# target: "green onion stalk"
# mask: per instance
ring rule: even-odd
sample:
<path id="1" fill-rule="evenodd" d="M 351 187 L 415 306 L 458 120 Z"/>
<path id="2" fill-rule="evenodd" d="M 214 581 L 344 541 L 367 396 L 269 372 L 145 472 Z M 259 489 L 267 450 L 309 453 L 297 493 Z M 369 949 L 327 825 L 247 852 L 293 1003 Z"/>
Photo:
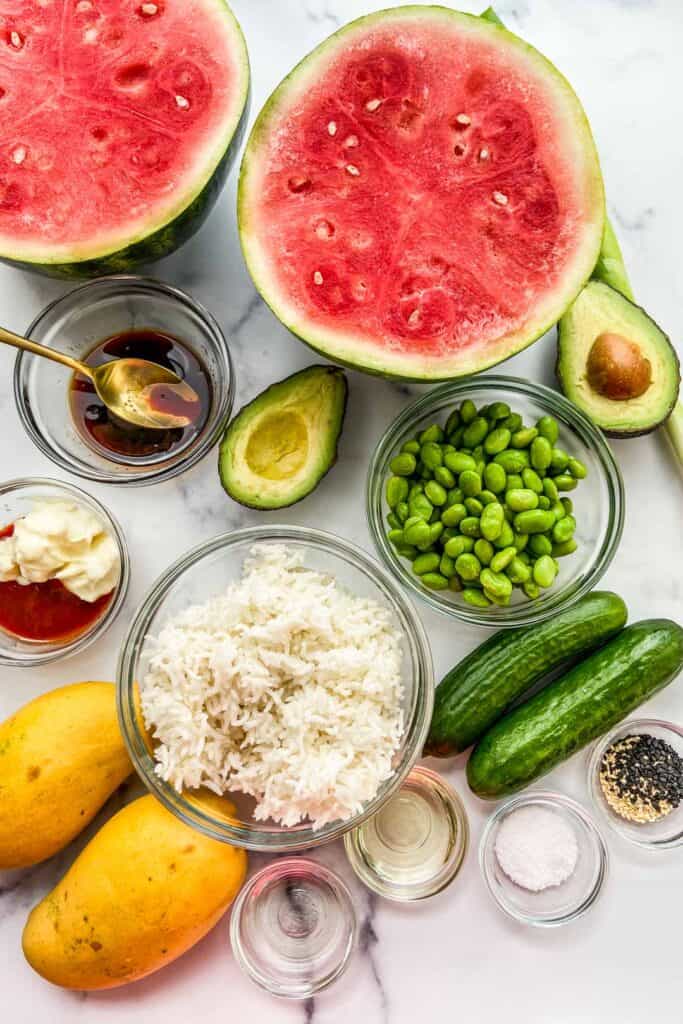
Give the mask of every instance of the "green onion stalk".
<path id="1" fill-rule="evenodd" d="M 592 277 L 605 283 L 623 295 L 630 301 L 635 303 L 635 299 L 618 240 L 609 218 L 607 217 L 600 252 Z M 683 404 L 679 399 L 664 426 L 678 460 L 683 467 Z M 482 13 L 480 17 L 502 27 L 506 27 L 491 6 Z"/>

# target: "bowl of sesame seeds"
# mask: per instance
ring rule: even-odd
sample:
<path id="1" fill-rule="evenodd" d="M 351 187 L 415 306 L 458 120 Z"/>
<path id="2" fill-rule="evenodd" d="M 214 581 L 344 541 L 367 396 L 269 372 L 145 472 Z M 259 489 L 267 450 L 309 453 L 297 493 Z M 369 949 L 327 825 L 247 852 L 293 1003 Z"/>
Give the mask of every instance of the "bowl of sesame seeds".
<path id="1" fill-rule="evenodd" d="M 649 849 L 669 849 L 683 845 L 683 728 L 673 723 L 657 719 L 631 719 L 620 724 L 595 744 L 589 756 L 589 786 L 595 806 L 613 830 L 632 843 Z"/>

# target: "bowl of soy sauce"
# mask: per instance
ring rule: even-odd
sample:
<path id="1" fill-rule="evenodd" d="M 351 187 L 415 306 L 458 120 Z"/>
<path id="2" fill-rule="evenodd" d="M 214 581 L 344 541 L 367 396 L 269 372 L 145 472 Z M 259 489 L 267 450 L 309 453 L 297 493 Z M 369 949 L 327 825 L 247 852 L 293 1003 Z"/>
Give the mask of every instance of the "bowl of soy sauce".
<path id="1" fill-rule="evenodd" d="M 124 485 L 143 485 L 169 479 L 198 462 L 216 444 L 231 414 L 234 395 L 234 372 L 226 338 L 212 315 L 186 293 L 155 280 L 127 275 L 97 279 L 68 293 L 47 307 L 28 329 L 27 336 L 45 345 L 55 347 L 94 367 L 118 358 L 137 357 L 165 366 L 187 382 L 199 396 L 196 412 L 188 426 L 162 430 L 136 427 L 118 418 L 103 405 L 89 380 L 65 367 L 22 351 L 17 358 L 14 377 L 15 395 L 22 424 L 37 447 L 61 468 L 91 481 Z"/>

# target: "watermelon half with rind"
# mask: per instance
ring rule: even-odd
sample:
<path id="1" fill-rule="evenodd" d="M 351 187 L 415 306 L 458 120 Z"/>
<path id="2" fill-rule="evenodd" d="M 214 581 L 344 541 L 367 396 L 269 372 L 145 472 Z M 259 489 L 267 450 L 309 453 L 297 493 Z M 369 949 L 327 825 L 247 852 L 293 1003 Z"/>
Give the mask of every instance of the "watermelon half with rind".
<path id="1" fill-rule="evenodd" d="M 169 254 L 198 229 L 217 198 L 239 144 L 249 97 L 249 65 L 245 42 L 238 23 L 224 0 L 0 0 L 0 259 L 59 276 L 82 277 L 127 270 Z"/>
<path id="2" fill-rule="evenodd" d="M 323 42 L 278 86 L 259 115 L 245 151 L 240 178 L 238 212 L 243 253 L 257 289 L 281 321 L 300 339 L 335 361 L 371 372 L 414 379 L 445 379 L 475 372 L 509 357 L 545 333 L 566 310 L 589 277 L 598 257 L 605 218 L 603 184 L 594 142 L 582 106 L 565 78 L 536 50 L 497 24 L 441 7 L 411 6 L 378 12 L 351 23 Z"/>

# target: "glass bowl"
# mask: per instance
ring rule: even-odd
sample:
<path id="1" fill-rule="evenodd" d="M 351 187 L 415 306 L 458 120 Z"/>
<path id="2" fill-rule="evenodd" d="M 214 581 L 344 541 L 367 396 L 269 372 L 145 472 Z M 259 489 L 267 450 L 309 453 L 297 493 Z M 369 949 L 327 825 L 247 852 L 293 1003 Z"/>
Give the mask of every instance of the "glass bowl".
<path id="1" fill-rule="evenodd" d="M 217 442 L 230 416 L 234 395 L 234 374 L 226 339 L 214 318 L 198 303 L 180 290 L 150 279 L 123 275 L 98 279 L 81 286 L 50 304 L 28 328 L 27 337 L 49 347 L 57 348 L 78 359 L 84 358 L 97 343 L 112 335 L 132 329 L 155 329 L 177 337 L 199 357 L 212 381 L 212 399 L 206 422 L 200 433 L 186 446 L 143 462 L 128 464 L 104 457 L 86 443 L 73 423 L 68 403 L 68 390 L 72 372 L 69 368 L 25 352 L 20 352 L 15 363 L 14 382 L 15 397 L 21 421 L 30 438 L 42 452 L 62 469 L 88 480 L 118 485 L 145 485 L 168 479 L 196 464 Z"/>
<path id="2" fill-rule="evenodd" d="M 588 911 L 598 898 L 608 872 L 608 851 L 603 837 L 591 818 L 581 805 L 562 794 L 539 790 L 517 796 L 499 807 L 490 818 L 482 835 L 479 851 L 480 868 L 489 891 L 498 905 L 507 915 L 524 924 L 541 927 L 556 927 L 576 919 Z M 578 843 L 578 861 L 573 875 L 561 885 L 538 892 L 529 891 L 515 884 L 503 871 L 498 862 L 495 851 L 495 842 L 500 825 L 508 815 L 521 808 L 530 806 L 539 806 L 559 814 L 573 829 Z"/>
<path id="3" fill-rule="evenodd" d="M 328 533 L 299 527 L 277 526 L 248 528 L 219 536 L 189 551 L 157 581 L 136 612 L 121 651 L 117 675 L 119 718 L 133 764 L 149 789 L 180 819 L 211 837 L 253 850 L 286 851 L 309 848 L 337 838 L 376 812 L 386 799 L 398 788 L 421 753 L 432 713 L 434 681 L 430 650 L 423 627 L 413 608 L 389 574 L 355 546 Z M 156 634 L 165 622 L 192 603 L 202 602 L 224 591 L 226 586 L 240 577 L 244 560 L 254 544 L 282 544 L 304 553 L 306 566 L 332 575 L 350 592 L 373 599 L 388 608 L 393 623 L 403 637 L 404 731 L 399 749 L 394 756 L 393 772 L 359 814 L 347 820 L 334 822 L 314 830 L 307 822 L 287 828 L 273 822 L 257 822 L 252 815 L 254 800 L 238 793 L 227 794 L 237 809 L 223 814 L 214 800 L 203 798 L 201 792 L 182 794 L 156 774 L 152 746 L 137 709 L 136 680 L 144 676 L 149 655 L 147 637 Z"/>
<path id="4" fill-rule="evenodd" d="M 600 767 L 604 753 L 611 744 L 628 735 L 646 733 L 667 742 L 683 758 L 683 728 L 673 723 L 657 719 L 642 718 L 624 721 L 596 742 L 589 754 L 588 767 L 588 783 L 593 802 L 602 817 L 613 831 L 630 842 L 650 850 L 670 849 L 683 845 L 683 803 L 658 821 L 641 823 L 631 822 L 617 814 L 605 799 L 599 779 Z"/>
<path id="5" fill-rule="evenodd" d="M 130 577 L 130 563 L 125 539 L 119 523 L 100 503 L 77 487 L 50 479 L 36 478 L 24 478 L 0 484 L 0 528 L 27 514 L 36 498 L 69 499 L 88 508 L 100 518 L 114 539 L 119 552 L 121 568 L 119 581 L 112 599 L 101 617 L 95 621 L 89 629 L 67 642 L 46 642 L 22 640 L 0 630 L 0 665 L 16 667 L 35 667 L 68 657 L 83 650 L 104 634 L 117 617 L 125 601 Z"/>
<path id="6" fill-rule="evenodd" d="M 623 528 L 624 510 L 624 491 L 621 475 L 611 451 L 601 432 L 582 412 L 558 393 L 544 386 L 515 378 L 491 375 L 444 385 L 432 390 L 407 407 L 388 428 L 374 452 L 367 476 L 367 513 L 373 541 L 382 560 L 400 581 L 437 611 L 471 623 L 499 628 L 514 627 L 541 621 L 568 607 L 594 587 L 608 568 L 617 549 Z M 412 571 L 410 564 L 398 556 L 387 538 L 385 487 L 391 460 L 405 442 L 434 421 L 443 426 L 450 411 L 465 399 L 471 399 L 477 407 L 504 400 L 530 424 L 546 414 L 555 417 L 560 427 L 559 445 L 581 460 L 588 468 L 588 475 L 575 492 L 578 550 L 560 560 L 560 571 L 554 584 L 537 599 L 531 600 L 515 588 L 509 607 L 493 605 L 483 609 L 468 606 L 456 592 L 427 590 Z"/>

